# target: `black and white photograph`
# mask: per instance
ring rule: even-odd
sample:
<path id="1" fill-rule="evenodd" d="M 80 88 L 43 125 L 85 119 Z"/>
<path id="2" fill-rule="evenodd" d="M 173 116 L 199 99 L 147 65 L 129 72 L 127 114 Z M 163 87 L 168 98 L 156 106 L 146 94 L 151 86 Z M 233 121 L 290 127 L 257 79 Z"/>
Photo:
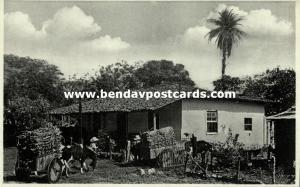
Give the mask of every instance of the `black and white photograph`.
<path id="1" fill-rule="evenodd" d="M 3 118 L 3 184 L 10 184 L 163 184 L 258 184 L 280 185 L 299 186 L 299 163 L 296 146 L 296 1 L 88 1 L 70 0 L 66 1 L 42 0 L 3 0 L 3 11 Z"/>

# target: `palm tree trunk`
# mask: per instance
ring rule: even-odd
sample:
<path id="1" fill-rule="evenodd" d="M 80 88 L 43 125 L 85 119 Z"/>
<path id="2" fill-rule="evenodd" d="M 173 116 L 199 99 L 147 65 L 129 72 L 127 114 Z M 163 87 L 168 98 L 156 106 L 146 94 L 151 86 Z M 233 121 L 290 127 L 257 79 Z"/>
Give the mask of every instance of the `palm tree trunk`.
<path id="1" fill-rule="evenodd" d="M 226 52 L 227 51 L 223 50 L 223 54 L 222 63 L 222 78 L 223 78 L 225 74 L 226 62 Z"/>

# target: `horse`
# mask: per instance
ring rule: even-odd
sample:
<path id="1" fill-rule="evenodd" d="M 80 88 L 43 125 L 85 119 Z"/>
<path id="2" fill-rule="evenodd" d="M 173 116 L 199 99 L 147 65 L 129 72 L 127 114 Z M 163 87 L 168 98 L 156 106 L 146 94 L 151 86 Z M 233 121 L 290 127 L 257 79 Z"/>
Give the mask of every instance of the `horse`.
<path id="1" fill-rule="evenodd" d="M 66 174 L 67 178 L 69 176 L 68 172 L 70 169 L 69 162 L 73 160 L 79 161 L 81 166 L 80 170 L 82 175 L 84 172 L 84 170 L 87 171 L 89 170 L 85 162 L 87 158 L 93 159 L 91 165 L 94 171 L 97 161 L 97 155 L 92 149 L 82 145 L 83 144 L 75 144 L 70 146 L 65 146 L 62 150 L 62 154 L 61 159 L 63 164 L 63 168 L 62 170 L 66 169 Z"/>

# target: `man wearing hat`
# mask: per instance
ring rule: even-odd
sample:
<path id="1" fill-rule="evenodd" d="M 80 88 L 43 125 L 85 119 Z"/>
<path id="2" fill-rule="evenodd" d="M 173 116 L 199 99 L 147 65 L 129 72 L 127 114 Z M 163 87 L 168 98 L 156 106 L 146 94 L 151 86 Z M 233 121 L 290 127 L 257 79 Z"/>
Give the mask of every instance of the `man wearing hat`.
<path id="1" fill-rule="evenodd" d="M 134 156 L 135 161 L 139 160 L 140 158 L 140 153 L 141 139 L 140 135 L 136 135 L 133 140 L 132 145 L 131 151 Z"/>
<path id="2" fill-rule="evenodd" d="M 95 152 L 96 152 L 98 148 L 97 143 L 99 140 L 97 137 L 92 137 L 90 140 L 90 145 L 88 147 L 89 149 Z"/>

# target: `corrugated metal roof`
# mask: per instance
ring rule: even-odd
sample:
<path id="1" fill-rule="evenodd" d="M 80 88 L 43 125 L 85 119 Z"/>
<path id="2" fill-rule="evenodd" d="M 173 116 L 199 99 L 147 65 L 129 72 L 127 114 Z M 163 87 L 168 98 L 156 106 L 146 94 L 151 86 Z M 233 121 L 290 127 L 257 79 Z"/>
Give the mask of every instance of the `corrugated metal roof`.
<path id="1" fill-rule="evenodd" d="M 175 102 L 182 99 L 170 98 L 152 98 L 148 100 L 144 98 L 114 98 L 116 99 L 109 98 L 101 99 L 96 99 L 85 102 L 82 103 L 82 113 L 103 112 L 127 112 L 147 110 L 155 110 L 162 107 Z M 141 91 L 153 91 L 151 92 L 160 91 L 169 91 L 167 90 L 176 91 L 192 91 L 196 89 L 189 86 L 180 86 L 177 84 L 170 84 L 166 85 L 161 85 L 150 88 L 138 90 Z M 73 104 L 73 105 L 55 109 L 48 112 L 51 114 L 59 114 L 78 113 L 78 108 L 79 108 L 78 104 Z M 272 102 L 267 100 L 259 98 L 251 98 L 243 96 L 239 96 L 234 99 L 227 99 L 230 100 L 241 101 L 252 102 L 263 103 L 268 102 Z M 205 91 L 207 90 L 199 89 L 199 91 Z"/>

